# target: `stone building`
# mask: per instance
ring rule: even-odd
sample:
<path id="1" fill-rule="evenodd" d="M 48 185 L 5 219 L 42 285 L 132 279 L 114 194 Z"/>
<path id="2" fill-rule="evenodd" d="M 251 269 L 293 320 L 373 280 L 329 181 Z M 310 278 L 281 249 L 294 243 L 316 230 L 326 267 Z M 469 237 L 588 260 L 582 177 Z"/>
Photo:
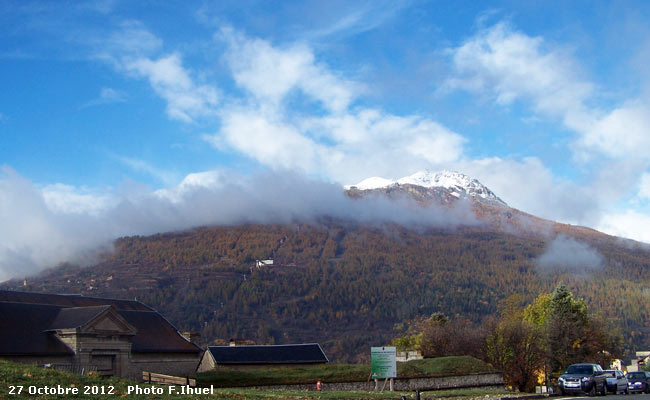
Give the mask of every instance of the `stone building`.
<path id="1" fill-rule="evenodd" d="M 274 366 L 300 366 L 322 364 L 330 362 L 318 343 L 307 344 L 270 345 L 218 346 L 209 346 L 205 352 L 198 367 L 197 372 L 204 372 L 213 370 L 218 366 L 223 366 L 231 368 L 250 368 Z"/>
<path id="2" fill-rule="evenodd" d="M 79 371 L 95 370 L 104 375 L 127 377 L 141 380 L 142 371 L 184 376 L 191 374 L 196 370 L 202 352 L 198 345 L 190 341 L 190 334 L 183 335 L 161 315 L 149 307 L 136 301 L 96 298 L 77 295 L 62 295 L 5 291 L 0 290 L 0 357 L 16 362 L 36 364 L 53 364 L 57 366 L 67 366 Z"/>

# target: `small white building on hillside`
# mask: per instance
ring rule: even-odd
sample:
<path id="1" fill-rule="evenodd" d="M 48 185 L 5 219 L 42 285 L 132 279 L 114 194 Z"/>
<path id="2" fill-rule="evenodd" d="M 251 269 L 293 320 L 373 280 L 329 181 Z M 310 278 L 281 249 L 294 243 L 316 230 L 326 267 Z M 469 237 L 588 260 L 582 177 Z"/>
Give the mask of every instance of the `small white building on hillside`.
<path id="1" fill-rule="evenodd" d="M 259 267 L 270 266 L 274 264 L 274 261 L 271 259 L 266 259 L 268 260 L 256 260 L 256 267 L 261 268 Z"/>

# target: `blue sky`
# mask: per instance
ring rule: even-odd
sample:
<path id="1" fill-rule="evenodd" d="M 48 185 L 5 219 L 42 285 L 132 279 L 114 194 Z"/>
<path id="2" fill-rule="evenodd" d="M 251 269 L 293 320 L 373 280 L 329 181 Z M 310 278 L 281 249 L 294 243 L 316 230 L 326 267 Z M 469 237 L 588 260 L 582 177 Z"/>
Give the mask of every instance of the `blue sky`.
<path id="1" fill-rule="evenodd" d="M 226 182 L 258 182 L 253 177 L 290 175 L 327 184 L 349 184 L 374 175 L 395 179 L 423 169 L 460 171 L 479 179 L 512 206 L 548 219 L 589 226 L 610 233 L 649 242 L 650 206 L 650 25 L 650 3 L 643 1 L 474 2 L 416 1 L 321 2 L 201 1 L 104 1 L 75 2 L 0 1 L 0 216 L 6 221 L 0 229 L 0 266 L 51 262 L 47 255 L 98 229 L 111 216 L 114 220 L 101 238 L 186 227 L 172 223 L 168 214 L 159 213 L 141 227 L 119 222 L 125 203 L 146 209 L 149 201 L 165 200 L 173 215 L 184 215 L 182 209 L 202 209 L 191 202 L 194 191 L 223 187 Z M 61 239 L 43 248 L 41 238 L 53 236 Z M 63 258 L 88 247 L 86 243 L 61 254 Z"/>

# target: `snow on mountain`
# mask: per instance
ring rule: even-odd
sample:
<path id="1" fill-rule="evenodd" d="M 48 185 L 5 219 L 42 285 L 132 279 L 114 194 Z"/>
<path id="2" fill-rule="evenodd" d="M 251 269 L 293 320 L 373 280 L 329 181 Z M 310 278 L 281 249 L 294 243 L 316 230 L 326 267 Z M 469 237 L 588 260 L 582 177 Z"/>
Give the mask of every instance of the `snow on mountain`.
<path id="1" fill-rule="evenodd" d="M 379 177 L 374 177 L 368 178 L 355 185 L 345 185 L 346 190 L 353 188 L 360 190 L 368 190 L 384 188 L 400 185 L 413 185 L 428 188 L 443 188 L 449 191 L 451 195 L 459 198 L 468 197 L 472 197 L 499 204 L 505 206 L 506 204 L 488 188 L 475 179 L 464 174 L 452 171 L 443 170 L 435 173 L 428 171 L 421 171 L 417 172 L 412 175 L 396 180 L 387 179 Z"/>
<path id="2" fill-rule="evenodd" d="M 350 187 L 355 187 L 360 190 L 367 190 L 380 188 L 389 186 L 396 183 L 392 180 L 379 177 L 370 177 L 355 185 L 345 185 L 346 190 L 352 188 Z"/>

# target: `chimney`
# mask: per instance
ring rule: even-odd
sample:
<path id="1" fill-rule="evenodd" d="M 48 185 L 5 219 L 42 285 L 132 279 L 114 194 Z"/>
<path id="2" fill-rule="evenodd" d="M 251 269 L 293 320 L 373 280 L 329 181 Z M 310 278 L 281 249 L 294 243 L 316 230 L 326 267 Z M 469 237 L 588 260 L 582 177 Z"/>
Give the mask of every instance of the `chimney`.
<path id="1" fill-rule="evenodd" d="M 201 335 L 197 332 L 191 331 L 183 331 L 179 333 L 185 338 L 185 339 L 194 344 L 199 345 Z"/>

